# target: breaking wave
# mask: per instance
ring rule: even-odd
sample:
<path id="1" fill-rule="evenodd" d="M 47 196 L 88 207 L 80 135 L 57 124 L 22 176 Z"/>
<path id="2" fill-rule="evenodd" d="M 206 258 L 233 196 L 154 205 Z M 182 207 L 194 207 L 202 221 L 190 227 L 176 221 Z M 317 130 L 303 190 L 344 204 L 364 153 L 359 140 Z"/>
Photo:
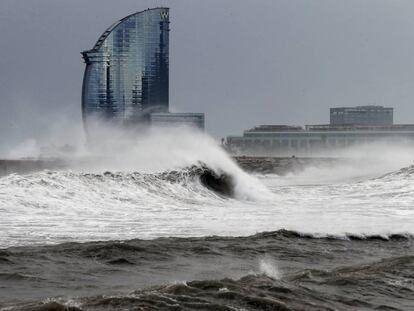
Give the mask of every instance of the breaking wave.
<path id="1" fill-rule="evenodd" d="M 168 170 L 159 173 L 119 172 L 88 173 L 76 171 L 45 171 L 24 175 L 11 175 L 0 178 L 0 213 L 4 215 L 0 220 L 0 247 L 20 245 L 59 243 L 63 242 L 144 238 L 148 239 L 166 236 L 250 235 L 259 232 L 286 229 L 322 237 L 334 236 L 343 238 L 373 236 L 387 237 L 396 234 L 414 234 L 413 227 L 414 185 L 412 181 L 412 166 L 378 178 L 329 184 L 315 184 L 299 185 L 288 178 L 274 175 L 248 175 L 231 162 L 229 170 L 219 164 L 215 167 L 202 163 L 188 166 L 184 169 Z"/>
<path id="2" fill-rule="evenodd" d="M 73 171 L 44 171 L 25 175 L 13 174 L 0 179 L 0 187 L 5 188 L 25 189 L 36 188 L 42 189 L 46 192 L 54 191 L 58 192 L 52 198 L 60 199 L 57 195 L 62 193 L 62 199 L 66 199 L 77 190 L 100 193 L 104 193 L 111 189 L 124 189 L 123 193 L 126 194 L 130 190 L 137 196 L 141 195 L 156 196 L 160 199 L 170 199 L 185 200 L 191 197 L 215 197 L 219 194 L 223 197 L 234 197 L 241 200 L 255 200 L 260 199 L 260 195 L 270 195 L 270 193 L 258 179 L 243 172 L 226 172 L 220 169 L 212 169 L 202 163 L 178 170 L 170 170 L 160 173 L 121 172 L 85 173 Z M 0 202 L 6 205 L 9 198 L 2 196 Z M 65 192 L 59 193 L 59 189 Z"/>
<path id="3" fill-rule="evenodd" d="M 410 165 L 412 166 L 405 167 L 399 170 L 389 173 L 385 174 L 378 179 L 389 180 L 387 181 L 394 180 L 409 179 L 413 179 L 414 177 L 414 165 Z"/>

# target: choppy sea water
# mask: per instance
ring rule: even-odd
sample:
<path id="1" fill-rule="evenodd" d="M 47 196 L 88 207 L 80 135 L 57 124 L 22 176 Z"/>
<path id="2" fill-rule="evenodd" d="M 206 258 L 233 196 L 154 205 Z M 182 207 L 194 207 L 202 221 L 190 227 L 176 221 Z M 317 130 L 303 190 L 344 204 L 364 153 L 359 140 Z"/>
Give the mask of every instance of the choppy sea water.
<path id="1" fill-rule="evenodd" d="M 0 308 L 35 310 L 65 309 L 82 310 L 290 310 L 412 310 L 414 306 L 414 167 L 408 167 L 383 175 L 342 179 L 316 178 L 311 171 L 282 177 L 274 175 L 249 175 L 233 166 L 227 170 L 221 166 L 219 172 L 232 175 L 235 185 L 235 195 L 229 198 L 208 189 L 187 168 L 175 173 L 172 179 L 170 172 L 157 173 L 127 172 L 44 171 L 25 175 L 9 175 L 0 178 Z"/>

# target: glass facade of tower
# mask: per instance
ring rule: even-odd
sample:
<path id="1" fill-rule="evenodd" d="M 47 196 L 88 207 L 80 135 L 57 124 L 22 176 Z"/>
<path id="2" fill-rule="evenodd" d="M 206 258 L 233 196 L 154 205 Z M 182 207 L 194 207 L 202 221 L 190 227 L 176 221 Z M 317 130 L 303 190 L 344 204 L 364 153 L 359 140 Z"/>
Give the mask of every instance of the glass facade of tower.
<path id="1" fill-rule="evenodd" d="M 127 16 L 113 25 L 104 32 L 91 50 L 82 52 L 86 66 L 84 77 L 82 95 L 82 106 L 84 122 L 87 126 L 89 117 L 94 117 L 108 119 L 125 125 L 138 124 L 149 121 L 150 113 L 168 112 L 169 100 L 169 8 L 153 8 Z"/>

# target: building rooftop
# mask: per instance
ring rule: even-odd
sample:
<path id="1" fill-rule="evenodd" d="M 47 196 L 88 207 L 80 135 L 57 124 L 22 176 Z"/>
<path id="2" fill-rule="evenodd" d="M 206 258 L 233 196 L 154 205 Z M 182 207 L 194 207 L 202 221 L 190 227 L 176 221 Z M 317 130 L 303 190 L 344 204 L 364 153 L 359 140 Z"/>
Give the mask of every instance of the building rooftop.
<path id="1" fill-rule="evenodd" d="M 104 32 L 99 38 L 92 49 L 81 52 L 84 56 L 85 53 L 91 52 L 98 51 L 102 44 L 112 31 L 120 24 L 126 20 L 136 15 L 143 13 L 147 11 L 163 9 L 168 10 L 170 9 L 167 7 L 156 7 L 154 8 L 149 8 L 145 10 L 136 12 L 124 17 L 118 21 L 114 23 L 104 31 Z"/>
<path id="2" fill-rule="evenodd" d="M 402 124 L 380 125 L 360 125 L 346 124 L 342 125 L 322 124 L 320 125 L 306 125 L 305 127 L 306 131 L 414 131 L 414 124 Z"/>
<path id="3" fill-rule="evenodd" d="M 329 109 L 394 109 L 390 107 L 385 107 L 381 105 L 363 105 L 361 106 L 351 106 L 333 107 Z"/>
<path id="4" fill-rule="evenodd" d="M 245 131 L 246 132 L 274 132 L 276 131 L 281 132 L 285 132 L 290 131 L 288 132 L 296 131 L 294 132 L 303 131 L 303 128 L 300 126 L 280 125 L 261 125 Z"/>

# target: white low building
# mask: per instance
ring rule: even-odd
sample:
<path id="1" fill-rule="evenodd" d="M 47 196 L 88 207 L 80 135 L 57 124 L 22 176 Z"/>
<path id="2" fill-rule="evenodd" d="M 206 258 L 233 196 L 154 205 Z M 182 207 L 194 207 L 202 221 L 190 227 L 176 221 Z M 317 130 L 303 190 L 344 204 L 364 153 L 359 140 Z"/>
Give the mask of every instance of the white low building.
<path id="1" fill-rule="evenodd" d="M 205 125 L 205 118 L 203 113 L 151 113 L 150 118 L 151 126 L 158 127 L 178 127 L 182 126 L 191 127 L 197 128 L 204 131 Z"/>

